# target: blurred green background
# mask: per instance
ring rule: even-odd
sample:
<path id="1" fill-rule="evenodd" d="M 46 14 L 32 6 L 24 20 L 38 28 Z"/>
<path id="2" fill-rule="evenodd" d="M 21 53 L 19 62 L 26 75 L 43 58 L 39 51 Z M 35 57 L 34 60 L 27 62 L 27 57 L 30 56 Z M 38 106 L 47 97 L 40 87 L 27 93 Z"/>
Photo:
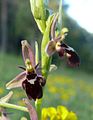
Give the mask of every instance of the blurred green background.
<path id="1" fill-rule="evenodd" d="M 67 9 L 69 8 L 69 4 L 65 4 L 65 0 L 64 0 L 63 9 L 63 26 L 67 27 L 69 29 L 69 33 L 67 37 L 66 38 L 65 42 L 76 50 L 80 57 L 81 63 L 79 67 L 80 68 L 70 68 L 70 67 L 66 65 L 66 59 L 62 60 L 55 55 L 53 57 L 53 61 L 51 62 L 57 65 L 59 69 L 55 72 L 53 72 L 49 75 L 46 87 L 45 89 L 43 107 L 62 105 L 63 105 L 67 106 L 69 110 L 76 112 L 79 118 L 79 120 L 92 120 L 93 118 L 93 95 L 92 91 L 93 81 L 93 41 L 92 43 L 93 38 L 93 34 L 91 34 L 84 29 L 78 25 L 78 23 L 71 18 L 67 13 Z M 42 36 L 35 22 L 30 10 L 30 5 L 29 0 L 0 0 L 0 97 L 4 96 L 9 91 L 5 89 L 5 84 L 18 74 L 21 71 L 16 67 L 19 65 L 24 65 L 21 54 L 21 40 L 26 39 L 31 43 L 33 48 L 34 41 L 37 40 L 40 46 Z M 18 90 L 14 90 L 14 95 L 11 101 L 12 102 L 19 105 L 25 105 L 22 101 L 23 95 L 25 98 L 24 92 L 19 89 Z M 9 110 L 14 114 L 9 116 L 11 116 L 13 120 L 18 120 L 23 116 L 28 116 L 28 114 L 20 112 L 13 110 Z M 49 6 L 48 6 L 51 10 L 52 11 L 58 11 L 58 6 L 59 4 L 57 0 L 49 0 Z"/>

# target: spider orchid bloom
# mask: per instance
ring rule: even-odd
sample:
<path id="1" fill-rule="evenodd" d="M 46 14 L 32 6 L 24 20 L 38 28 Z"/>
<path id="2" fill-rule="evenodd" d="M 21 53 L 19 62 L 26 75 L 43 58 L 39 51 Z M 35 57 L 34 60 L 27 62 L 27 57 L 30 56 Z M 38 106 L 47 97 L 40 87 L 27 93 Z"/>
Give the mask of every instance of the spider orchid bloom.
<path id="1" fill-rule="evenodd" d="M 51 39 L 52 37 L 51 41 L 49 41 L 47 45 L 45 50 L 48 56 L 50 56 L 54 54 L 56 51 L 58 53 L 61 58 L 65 56 L 67 57 L 67 62 L 70 66 L 75 67 L 75 66 L 79 66 L 80 62 L 79 56 L 78 55 L 73 48 L 64 43 L 63 41 L 65 38 L 67 34 L 68 30 L 69 29 L 65 28 L 62 29 L 60 34 L 56 36 L 55 34 L 55 30 L 56 24 L 58 17 L 58 15 L 55 15 L 54 19 L 51 26 Z"/>
<path id="2" fill-rule="evenodd" d="M 46 80 L 45 79 L 40 73 L 39 71 L 38 73 L 39 69 L 39 64 L 36 65 L 35 62 L 35 57 L 32 51 L 32 48 L 31 47 L 26 40 L 25 40 L 21 42 L 22 44 L 22 51 L 23 59 L 25 63 L 25 66 L 27 67 L 19 67 L 25 71 L 22 72 L 18 75 L 11 81 L 6 85 L 7 89 L 15 88 L 20 87 L 22 87 L 25 91 L 29 99 L 35 99 L 33 100 L 39 99 L 43 96 L 43 92 L 42 88 L 45 84 Z"/>

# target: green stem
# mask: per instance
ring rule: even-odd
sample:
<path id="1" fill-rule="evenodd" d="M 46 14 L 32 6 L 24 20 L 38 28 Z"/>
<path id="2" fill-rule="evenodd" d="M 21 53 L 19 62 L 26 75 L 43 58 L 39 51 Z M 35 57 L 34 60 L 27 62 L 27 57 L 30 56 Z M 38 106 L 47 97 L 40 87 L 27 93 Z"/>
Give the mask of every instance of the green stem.
<path id="1" fill-rule="evenodd" d="M 47 45 L 50 40 L 50 36 L 49 38 L 51 26 L 53 18 L 54 15 L 52 15 L 50 16 L 49 17 L 47 21 L 47 26 L 42 39 L 41 50 L 41 59 L 42 71 L 42 75 L 47 79 L 48 74 L 51 62 L 51 57 L 47 55 L 47 53 L 45 51 Z"/>
<path id="2" fill-rule="evenodd" d="M 38 101 L 38 98 L 35 102 L 35 107 L 38 115 L 38 119 L 41 120 L 41 108 L 42 100 L 40 98 Z M 35 56 L 36 64 L 40 63 L 39 62 L 39 53 L 38 44 L 36 40 L 35 45 Z"/>
<path id="3" fill-rule="evenodd" d="M 28 112 L 28 109 L 25 107 L 20 106 L 8 103 L 2 102 L 0 102 L 0 107 L 10 108 L 22 111 L 27 112 Z"/>
<path id="4" fill-rule="evenodd" d="M 38 99 L 35 101 L 35 105 L 38 116 L 38 120 L 41 120 L 41 111 L 42 99 Z"/>
<path id="5" fill-rule="evenodd" d="M 39 50 L 37 41 L 35 41 L 35 56 L 36 64 L 40 63 L 39 62 Z"/>

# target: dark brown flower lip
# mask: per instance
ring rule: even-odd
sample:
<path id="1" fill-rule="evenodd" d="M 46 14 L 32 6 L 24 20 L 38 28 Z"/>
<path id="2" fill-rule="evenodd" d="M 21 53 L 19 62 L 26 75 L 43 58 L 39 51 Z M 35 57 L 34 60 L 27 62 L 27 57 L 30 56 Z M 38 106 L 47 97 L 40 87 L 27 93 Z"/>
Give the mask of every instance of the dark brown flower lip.
<path id="1" fill-rule="evenodd" d="M 80 64 L 80 59 L 78 55 L 75 50 L 66 44 L 64 43 L 62 43 L 61 46 L 61 48 L 58 52 L 60 57 L 66 56 L 67 58 L 67 62 L 69 66 L 74 67 L 81 65 Z"/>
<path id="2" fill-rule="evenodd" d="M 35 69 L 32 69 L 34 70 L 30 72 L 26 71 L 26 79 L 22 82 L 22 86 L 26 93 L 29 99 L 33 99 L 34 100 L 42 98 L 43 94 L 42 86 L 43 87 L 45 85 L 46 81 L 44 77 L 40 74 L 37 73 L 36 69 L 40 68 L 39 67 L 39 64 L 35 66 Z"/>
<path id="3" fill-rule="evenodd" d="M 34 84 L 30 84 L 27 80 L 26 78 L 25 82 L 24 80 L 22 84 L 24 90 L 25 90 L 27 95 L 29 99 L 34 99 L 36 102 L 36 99 L 38 99 L 42 98 L 43 94 L 42 86 L 38 83 L 40 82 L 36 80 Z"/>

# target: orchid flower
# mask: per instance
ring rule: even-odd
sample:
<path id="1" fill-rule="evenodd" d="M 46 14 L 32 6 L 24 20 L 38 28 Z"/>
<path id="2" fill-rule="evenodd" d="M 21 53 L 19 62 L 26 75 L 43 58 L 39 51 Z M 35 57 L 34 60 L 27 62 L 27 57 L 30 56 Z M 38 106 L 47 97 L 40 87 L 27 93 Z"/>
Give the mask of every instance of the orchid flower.
<path id="1" fill-rule="evenodd" d="M 67 57 L 67 62 L 70 66 L 75 67 L 75 66 L 79 66 L 80 62 L 79 56 L 78 55 L 73 48 L 64 43 L 63 41 L 65 38 L 67 34 L 68 30 L 69 29 L 65 28 L 62 29 L 60 34 L 56 35 L 56 33 L 55 29 L 58 18 L 58 14 L 56 14 L 52 23 L 51 28 L 51 39 L 48 43 L 45 50 L 48 56 L 50 56 L 54 54 L 56 51 L 58 53 L 61 58 L 65 56 Z"/>
<path id="2" fill-rule="evenodd" d="M 33 100 L 39 99 L 43 96 L 43 92 L 42 87 L 45 85 L 46 81 L 44 77 L 42 76 L 41 72 L 38 72 L 38 71 L 40 64 L 37 64 L 36 66 L 35 61 L 35 57 L 31 47 L 27 41 L 25 40 L 24 40 L 21 42 L 22 46 L 22 52 L 23 58 L 25 65 L 25 67 L 19 67 L 25 71 L 22 72 L 18 75 L 11 81 L 6 85 L 7 89 L 15 88 L 20 87 L 22 87 L 25 91 L 29 99 L 35 99 Z"/>

